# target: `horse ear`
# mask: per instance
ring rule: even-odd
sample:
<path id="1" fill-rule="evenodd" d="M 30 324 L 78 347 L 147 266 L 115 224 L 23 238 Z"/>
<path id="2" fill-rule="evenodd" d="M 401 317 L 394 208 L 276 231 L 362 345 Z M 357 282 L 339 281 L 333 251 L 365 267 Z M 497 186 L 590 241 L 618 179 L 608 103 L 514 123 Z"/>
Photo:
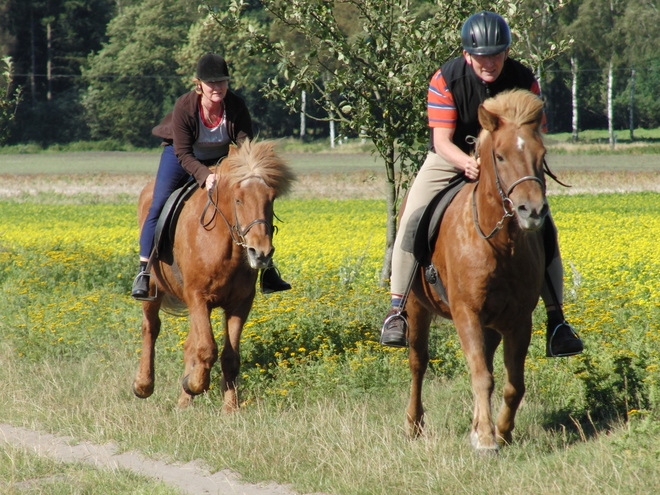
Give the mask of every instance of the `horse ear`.
<path id="1" fill-rule="evenodd" d="M 230 156 L 237 153 L 238 152 L 238 148 L 236 145 L 232 144 L 230 144 L 229 149 L 228 156 Z"/>
<path id="2" fill-rule="evenodd" d="M 478 112 L 479 121 L 483 129 L 492 132 L 496 130 L 499 125 L 499 117 L 485 109 L 482 103 L 479 107 Z"/>

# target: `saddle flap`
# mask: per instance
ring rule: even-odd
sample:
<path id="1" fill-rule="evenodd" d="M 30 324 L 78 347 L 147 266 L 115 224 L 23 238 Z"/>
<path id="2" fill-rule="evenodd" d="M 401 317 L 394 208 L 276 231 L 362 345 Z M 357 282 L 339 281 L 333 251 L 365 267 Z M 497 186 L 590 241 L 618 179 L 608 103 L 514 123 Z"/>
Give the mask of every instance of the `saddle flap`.
<path id="1" fill-rule="evenodd" d="M 432 252 L 432 246 L 438 233 L 441 220 L 447 207 L 458 192 L 465 185 L 466 180 L 464 175 L 460 174 L 450 181 L 447 187 L 438 192 L 425 208 L 421 208 L 412 214 L 408 224 L 407 231 L 401 246 L 405 251 L 413 253 L 416 259 L 422 266 L 426 266 Z"/>
<path id="2" fill-rule="evenodd" d="M 196 181 L 191 180 L 173 192 L 165 203 L 157 222 L 154 237 L 154 244 L 156 247 L 156 258 L 168 262 L 168 257 L 171 258 L 171 250 L 173 243 L 176 224 L 179 215 L 186 201 L 195 191 L 199 187 Z"/>

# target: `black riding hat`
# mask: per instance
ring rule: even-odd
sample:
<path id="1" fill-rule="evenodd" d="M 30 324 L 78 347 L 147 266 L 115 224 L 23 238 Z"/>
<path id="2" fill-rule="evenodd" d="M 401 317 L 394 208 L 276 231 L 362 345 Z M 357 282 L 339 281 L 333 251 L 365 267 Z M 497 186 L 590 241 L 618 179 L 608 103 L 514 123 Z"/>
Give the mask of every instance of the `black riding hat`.
<path id="1" fill-rule="evenodd" d="M 511 42 L 511 35 L 509 27 L 505 20 L 499 15 L 495 13 L 487 11 L 482 11 L 468 18 L 462 27 L 461 34 L 462 43 L 464 50 L 473 55 L 493 55 L 502 52 L 508 48 Z"/>
<path id="2" fill-rule="evenodd" d="M 228 68 L 225 59 L 218 55 L 213 53 L 207 53 L 198 60 L 196 74 L 196 78 L 206 83 L 224 81 L 230 79 Z"/>

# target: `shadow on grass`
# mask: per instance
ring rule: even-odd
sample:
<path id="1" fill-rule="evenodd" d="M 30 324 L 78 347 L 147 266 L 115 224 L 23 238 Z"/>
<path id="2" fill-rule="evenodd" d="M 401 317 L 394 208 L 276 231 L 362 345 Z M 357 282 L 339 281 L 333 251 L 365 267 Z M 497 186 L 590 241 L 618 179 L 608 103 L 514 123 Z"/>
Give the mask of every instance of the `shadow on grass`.
<path id="1" fill-rule="evenodd" d="M 561 409 L 550 413 L 546 415 L 541 425 L 542 428 L 551 433 L 561 435 L 567 444 L 572 444 L 580 442 L 584 442 L 596 438 L 621 426 L 626 420 L 619 415 L 611 411 L 604 413 L 592 414 L 589 410 L 580 414 L 575 414 L 575 411 L 568 409 Z"/>

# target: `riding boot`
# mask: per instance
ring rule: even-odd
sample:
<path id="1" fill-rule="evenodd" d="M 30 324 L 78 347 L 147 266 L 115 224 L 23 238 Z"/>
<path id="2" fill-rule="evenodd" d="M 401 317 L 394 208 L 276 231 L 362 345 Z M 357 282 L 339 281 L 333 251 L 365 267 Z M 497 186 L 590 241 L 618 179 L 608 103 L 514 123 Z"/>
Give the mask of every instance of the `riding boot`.
<path id="1" fill-rule="evenodd" d="M 558 315 L 553 315 L 551 311 L 548 318 L 546 340 L 546 357 L 564 357 L 579 354 L 583 352 L 584 348 L 583 342 L 573 328 L 563 317 L 560 311 Z"/>
<path id="2" fill-rule="evenodd" d="M 131 295 L 134 299 L 141 300 L 147 300 L 149 297 L 149 280 L 150 276 L 143 270 L 140 270 L 133 283 Z"/>
<path id="3" fill-rule="evenodd" d="M 261 271 L 260 280 L 260 285 L 262 293 L 267 294 L 280 291 L 290 290 L 291 286 L 288 282 L 284 281 L 281 277 L 278 270 L 272 265 Z"/>
<path id="4" fill-rule="evenodd" d="M 141 300 L 149 300 L 149 282 L 150 276 L 147 272 L 147 267 L 148 263 L 144 261 L 141 261 L 138 275 L 135 277 L 132 288 L 131 295 L 134 299 Z"/>
<path id="5" fill-rule="evenodd" d="M 408 347 L 408 343 L 406 335 L 408 326 L 407 319 L 406 320 L 407 314 L 397 307 L 392 307 L 388 313 L 384 321 L 381 331 L 380 344 L 383 345 L 393 347 Z"/>

